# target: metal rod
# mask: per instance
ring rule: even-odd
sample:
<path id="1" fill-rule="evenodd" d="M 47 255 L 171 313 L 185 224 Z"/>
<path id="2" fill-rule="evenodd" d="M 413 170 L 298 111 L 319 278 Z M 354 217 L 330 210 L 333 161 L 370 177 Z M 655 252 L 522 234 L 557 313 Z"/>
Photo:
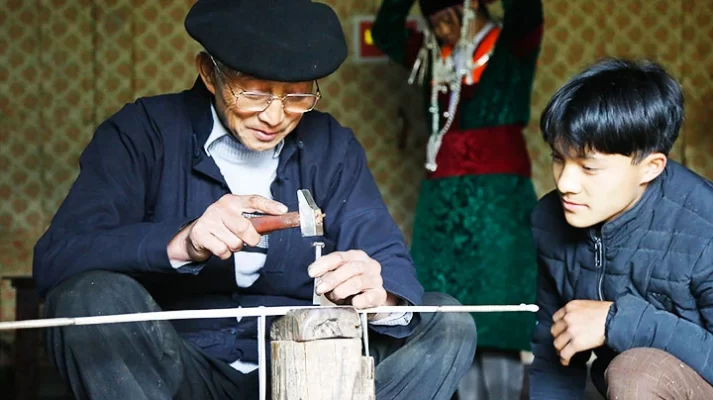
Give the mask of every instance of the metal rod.
<path id="1" fill-rule="evenodd" d="M 322 254 L 322 248 L 324 247 L 324 243 L 320 242 L 316 242 L 313 244 L 315 248 L 315 260 L 317 260 L 321 258 Z"/>
<path id="2" fill-rule="evenodd" d="M 367 314 L 365 313 L 361 313 L 363 314 L 360 314 L 362 333 L 364 352 L 364 356 L 369 357 L 370 355 L 369 349 L 368 326 Z"/>
<path id="3" fill-rule="evenodd" d="M 323 301 L 322 302 L 323 295 L 317 295 L 316 290 L 320 280 L 320 278 L 316 278 L 314 281 L 313 294 L 313 305 L 325 305 Z M 319 260 L 322 256 L 322 250 L 326 243 L 317 241 L 312 243 L 312 245 L 315 249 L 315 261 Z"/>
<path id="4" fill-rule="evenodd" d="M 0 331 L 7 330 L 55 327 L 77 325 L 90 325 L 110 323 L 138 322 L 164 320 L 201 319 L 240 317 L 279 316 L 284 315 L 293 310 L 301 309 L 324 308 L 326 306 L 282 306 L 278 307 L 262 307 L 219 309 L 167 311 L 143 313 L 123 314 L 85 317 L 40 319 L 5 322 L 0 322 Z M 356 311 L 361 314 L 390 313 L 407 312 L 422 312 L 426 313 L 443 312 L 537 312 L 538 306 L 530 304 L 523 304 L 519 305 L 487 305 L 465 306 L 389 306 L 358 310 Z"/>

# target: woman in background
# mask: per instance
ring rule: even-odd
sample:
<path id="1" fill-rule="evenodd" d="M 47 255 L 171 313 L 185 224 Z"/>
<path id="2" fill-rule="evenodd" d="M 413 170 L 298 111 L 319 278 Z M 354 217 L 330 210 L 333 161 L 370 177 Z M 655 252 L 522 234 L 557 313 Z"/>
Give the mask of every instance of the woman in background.
<path id="1" fill-rule="evenodd" d="M 501 25 L 492 19 L 485 4 L 476 0 L 419 0 L 421 11 L 429 24 L 423 33 L 406 29 L 406 20 L 414 0 L 384 0 L 371 33 L 376 45 L 394 61 L 412 69 L 409 81 L 423 84 L 430 135 L 426 160 L 427 176 L 421 187 L 415 218 L 411 251 L 422 283 L 427 290 L 450 293 L 465 305 L 534 303 L 536 287 L 536 264 L 530 229 L 530 213 L 537 200 L 531 180 L 531 164 L 522 132 L 530 117 L 530 97 L 542 35 L 543 17 L 541 0 L 501 0 L 505 14 Z M 478 350 L 473 369 L 461 383 L 460 398 L 502 400 L 519 399 L 524 375 L 519 352 L 528 349 L 535 317 L 524 313 L 474 314 L 478 330 Z"/>

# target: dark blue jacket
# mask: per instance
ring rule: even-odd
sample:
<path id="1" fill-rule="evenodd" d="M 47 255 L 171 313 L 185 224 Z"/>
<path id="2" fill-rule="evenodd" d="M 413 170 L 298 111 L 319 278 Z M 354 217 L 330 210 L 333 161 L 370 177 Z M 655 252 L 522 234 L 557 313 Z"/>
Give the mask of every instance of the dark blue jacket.
<path id="1" fill-rule="evenodd" d="M 592 380 L 601 393 L 606 388 L 603 375 L 608 364 L 617 354 L 633 348 L 646 347 L 661 349 L 680 359 L 713 385 L 713 185 L 679 164 L 670 160 L 662 175 L 651 183 L 638 203 L 630 210 L 599 228 L 579 229 L 567 225 L 558 195 L 554 191 L 545 196 L 534 210 L 532 219 L 539 263 L 537 324 L 532 347 L 535 356 L 530 375 L 530 399 L 582 399 L 586 376 L 586 362 L 592 352 L 581 353 L 566 367 L 560 366 L 550 333 L 552 314 L 573 299 L 614 301 L 607 319 L 605 345 L 595 350 L 597 358 L 592 366 Z"/>
<path id="2" fill-rule="evenodd" d="M 298 126 L 285 140 L 276 176 L 271 188 L 274 199 L 287 205 L 291 211 L 297 210 L 297 189 L 309 189 L 326 216 L 324 238 L 303 238 L 298 228 L 271 233 L 266 263 L 258 280 L 250 288 L 238 288 L 235 282 L 233 259 L 223 261 L 216 257 L 181 274 L 170 266 L 166 251 L 168 242 L 184 225 L 200 216 L 206 208 L 230 191 L 217 166 L 202 148 L 212 129 L 211 96 L 199 78 L 192 89 L 180 93 L 144 98 L 126 106 L 99 126 L 80 159 L 80 174 L 46 232 L 35 246 L 33 274 L 42 295 L 67 278 L 87 270 L 108 270 L 131 274 L 144 284 L 163 309 L 197 309 L 311 304 L 313 284 L 307 273 L 307 266 L 314 261 L 313 240 L 326 242 L 325 251 L 361 249 L 381 263 L 385 290 L 415 304 L 420 304 L 423 292 L 401 233 L 388 212 L 368 167 L 364 151 L 351 131 L 341 126 L 330 115 L 314 111 L 305 114 Z M 230 362 L 239 358 L 246 361 L 257 361 L 255 318 L 247 318 L 237 324 L 234 318 L 178 321 L 173 324 L 184 337 L 217 358 Z M 379 332 L 396 337 L 406 337 L 420 320 L 416 315 L 409 326 L 371 327 Z"/>

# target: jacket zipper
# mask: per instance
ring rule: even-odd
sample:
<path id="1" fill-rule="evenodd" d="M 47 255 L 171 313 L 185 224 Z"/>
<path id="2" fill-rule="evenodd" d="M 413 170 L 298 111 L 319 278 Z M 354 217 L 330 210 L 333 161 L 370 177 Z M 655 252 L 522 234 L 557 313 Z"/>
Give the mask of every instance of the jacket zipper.
<path id="1" fill-rule="evenodd" d="M 595 247 L 594 251 L 595 255 L 595 266 L 597 270 L 598 276 L 598 290 L 599 300 L 603 302 L 603 288 L 604 268 L 604 250 L 602 240 L 600 236 L 595 236 Z"/>

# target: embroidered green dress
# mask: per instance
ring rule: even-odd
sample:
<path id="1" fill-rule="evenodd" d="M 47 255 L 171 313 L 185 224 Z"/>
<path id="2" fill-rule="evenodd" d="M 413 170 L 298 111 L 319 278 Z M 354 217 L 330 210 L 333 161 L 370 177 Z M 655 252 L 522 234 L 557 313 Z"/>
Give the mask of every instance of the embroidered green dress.
<path id="1" fill-rule="evenodd" d="M 422 183 L 415 218 L 411 252 L 421 281 L 427 290 L 449 293 L 464 304 L 479 305 L 534 303 L 536 288 L 536 263 L 530 228 L 530 214 L 537 200 L 530 175 L 531 165 L 522 132 L 530 117 L 530 98 L 542 34 L 543 17 L 541 0 L 501 0 L 505 13 L 495 47 L 478 83 L 462 87 L 460 102 L 453 125 L 445 135 L 436 159 L 438 167 L 435 172 L 424 171 L 426 178 Z M 406 19 L 414 0 L 384 0 L 372 32 L 375 44 L 394 61 L 411 68 L 423 41 L 423 34 L 406 29 Z M 475 313 L 480 347 L 508 350 L 528 350 L 535 316 L 528 313 Z M 440 110 L 447 110 L 450 93 L 439 95 Z M 424 94 L 427 103 L 430 98 L 430 87 L 426 83 Z M 441 115 L 441 127 L 446 119 Z"/>

